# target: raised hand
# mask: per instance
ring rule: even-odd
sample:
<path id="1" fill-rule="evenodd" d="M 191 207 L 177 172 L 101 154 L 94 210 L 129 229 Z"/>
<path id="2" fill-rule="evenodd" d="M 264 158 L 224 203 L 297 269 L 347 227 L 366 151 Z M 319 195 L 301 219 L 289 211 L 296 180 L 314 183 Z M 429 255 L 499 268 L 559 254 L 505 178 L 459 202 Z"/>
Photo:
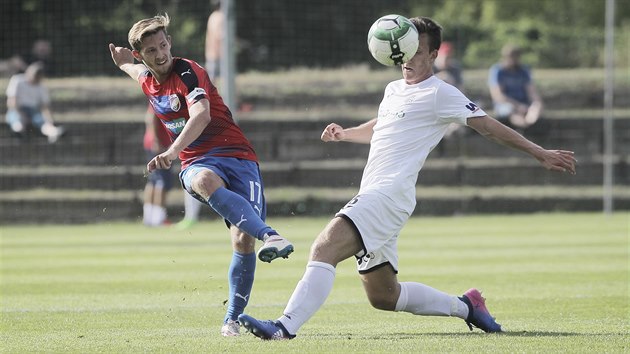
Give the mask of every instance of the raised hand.
<path id="1" fill-rule="evenodd" d="M 341 141 L 345 138 L 345 133 L 343 128 L 337 124 L 333 123 L 331 123 L 326 127 L 322 133 L 321 138 L 322 141 L 327 142 L 334 142 Z"/>
<path id="2" fill-rule="evenodd" d="M 117 47 L 111 42 L 109 45 L 111 56 L 115 64 L 119 67 L 125 64 L 134 64 L 134 57 L 132 52 L 130 49 L 123 47 Z"/>

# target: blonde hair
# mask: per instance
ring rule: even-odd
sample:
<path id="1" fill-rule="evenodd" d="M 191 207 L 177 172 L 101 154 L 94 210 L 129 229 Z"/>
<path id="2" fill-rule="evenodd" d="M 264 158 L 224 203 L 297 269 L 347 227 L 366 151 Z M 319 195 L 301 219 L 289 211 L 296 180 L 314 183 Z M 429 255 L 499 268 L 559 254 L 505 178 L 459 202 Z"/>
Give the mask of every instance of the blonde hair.
<path id="1" fill-rule="evenodd" d="M 141 48 L 142 39 L 148 36 L 156 33 L 163 30 L 166 35 L 167 33 L 167 28 L 170 22 L 170 19 L 167 13 L 163 15 L 157 15 L 151 18 L 141 20 L 135 23 L 130 30 L 128 34 L 128 39 L 129 43 L 134 50 L 140 50 Z"/>

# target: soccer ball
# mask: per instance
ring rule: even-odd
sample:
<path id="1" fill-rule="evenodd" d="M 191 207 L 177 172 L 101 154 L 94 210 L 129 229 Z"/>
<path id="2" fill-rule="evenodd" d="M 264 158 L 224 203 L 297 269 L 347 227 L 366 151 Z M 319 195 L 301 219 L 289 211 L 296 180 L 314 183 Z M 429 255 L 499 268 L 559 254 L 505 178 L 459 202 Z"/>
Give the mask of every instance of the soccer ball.
<path id="1" fill-rule="evenodd" d="M 390 14 L 382 17 L 375 21 L 369 30 L 367 40 L 369 50 L 373 57 L 380 63 L 387 66 L 401 65 L 411 59 L 415 54 L 419 45 L 419 35 L 415 26 L 410 20 L 403 16 L 394 14 Z"/>

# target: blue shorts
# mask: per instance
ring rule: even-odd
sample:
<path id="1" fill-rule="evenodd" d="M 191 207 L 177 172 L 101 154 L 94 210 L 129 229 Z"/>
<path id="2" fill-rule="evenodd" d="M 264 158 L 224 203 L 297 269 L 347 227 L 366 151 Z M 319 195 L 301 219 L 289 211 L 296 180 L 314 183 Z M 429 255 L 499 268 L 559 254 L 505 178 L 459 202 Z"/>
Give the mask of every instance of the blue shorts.
<path id="1" fill-rule="evenodd" d="M 194 176 L 201 171 L 208 169 L 215 173 L 224 181 L 227 189 L 241 196 L 249 202 L 254 210 L 257 212 L 263 221 L 266 219 L 266 205 L 262 180 L 258 164 L 253 161 L 230 157 L 224 157 L 206 156 L 195 161 L 185 169 L 180 172 L 179 177 L 183 188 L 191 195 L 203 203 L 208 205 L 208 201 L 203 199 L 203 197 L 192 191 L 191 182 Z"/>
<path id="2" fill-rule="evenodd" d="M 168 192 L 173 186 L 174 175 L 171 168 L 168 169 L 157 169 L 150 173 L 147 178 L 147 183 L 151 184 L 157 188 L 160 188 Z M 149 150 L 145 150 L 148 162 L 156 155 L 155 152 Z"/>

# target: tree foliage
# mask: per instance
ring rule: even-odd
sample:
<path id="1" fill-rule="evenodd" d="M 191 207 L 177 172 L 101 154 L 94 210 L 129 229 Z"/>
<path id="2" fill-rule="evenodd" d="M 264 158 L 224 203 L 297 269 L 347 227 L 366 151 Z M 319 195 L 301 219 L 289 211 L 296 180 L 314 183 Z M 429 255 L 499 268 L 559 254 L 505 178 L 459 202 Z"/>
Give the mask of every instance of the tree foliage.
<path id="1" fill-rule="evenodd" d="M 411 7 L 411 14 L 426 14 L 439 22 L 445 29 L 444 36 L 446 40 L 453 41 L 465 65 L 472 68 L 487 67 L 497 60 L 501 47 L 507 43 L 519 45 L 525 50 L 524 60 L 530 64 L 545 67 L 590 67 L 602 65 L 603 58 L 605 15 L 605 1 L 573 0 L 509 0 L 505 1 L 493 0 L 453 0 L 449 1 L 417 3 Z M 616 0 L 616 51 L 617 63 L 628 66 L 628 46 L 630 42 L 630 2 Z"/>
<path id="2" fill-rule="evenodd" d="M 276 70 L 283 67 L 300 66 L 332 67 L 361 62 L 376 65 L 366 49 L 365 38 L 367 30 L 376 18 L 389 13 L 397 13 L 411 17 L 421 15 L 435 18 L 445 29 L 445 39 L 454 42 L 458 53 L 466 67 L 486 67 L 497 60 L 501 46 L 510 41 L 526 48 L 525 61 L 543 67 L 589 67 L 601 65 L 603 59 L 605 2 L 586 0 L 379 0 L 327 1 L 293 0 L 232 0 L 236 3 L 239 70 Z M 0 39 L 1 59 L 28 52 L 34 40 L 42 38 L 52 41 L 58 75 L 86 75 L 109 74 L 117 71 L 110 61 L 107 44 L 127 45 L 127 32 L 134 21 L 168 11 L 173 20 L 169 33 L 173 36 L 174 53 L 202 62 L 206 23 L 210 8 L 209 0 L 119 0 L 97 1 L 75 0 L 2 0 L 0 7 Z M 628 66 L 630 35 L 630 1 L 616 0 L 617 63 Z"/>

